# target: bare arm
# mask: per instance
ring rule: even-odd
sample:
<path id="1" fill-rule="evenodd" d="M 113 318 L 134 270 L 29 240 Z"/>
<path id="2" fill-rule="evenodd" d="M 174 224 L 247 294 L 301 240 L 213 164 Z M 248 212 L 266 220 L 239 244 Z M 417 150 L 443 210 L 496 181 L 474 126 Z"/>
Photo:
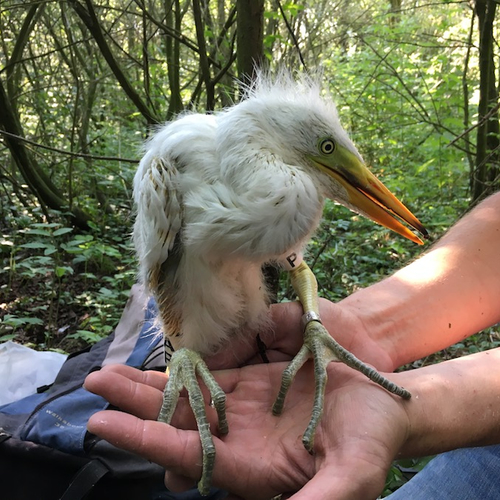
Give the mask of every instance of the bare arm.
<path id="1" fill-rule="evenodd" d="M 423 256 L 382 282 L 356 293 L 342 301 L 341 305 L 361 319 L 370 335 L 393 359 L 393 368 L 435 352 L 500 321 L 500 193 L 486 200 L 462 219 L 437 243 Z"/>
<path id="2" fill-rule="evenodd" d="M 500 349 L 495 349 L 419 369 L 397 374 L 398 381 L 412 390 L 412 400 L 407 406 L 410 423 L 410 431 L 408 437 L 400 450 L 400 454 L 408 457 L 429 455 L 460 447 L 471 446 L 482 446 L 490 444 L 500 443 Z"/>
<path id="3" fill-rule="evenodd" d="M 346 348 L 365 361 L 384 371 L 392 371 L 399 366 L 444 348 L 500 321 L 500 193 L 487 199 L 450 229 L 447 234 L 421 257 L 385 280 L 357 292 L 336 304 L 323 300 L 320 305 L 323 322 L 331 334 Z M 302 312 L 300 305 L 295 303 L 274 305 L 273 316 L 276 332 L 272 340 L 274 347 L 293 354 L 301 345 L 300 319 Z"/>

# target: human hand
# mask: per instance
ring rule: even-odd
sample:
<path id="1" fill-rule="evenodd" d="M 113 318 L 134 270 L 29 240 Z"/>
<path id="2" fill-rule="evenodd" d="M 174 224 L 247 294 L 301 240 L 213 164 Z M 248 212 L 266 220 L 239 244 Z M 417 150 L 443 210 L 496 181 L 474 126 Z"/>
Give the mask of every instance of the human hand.
<path id="1" fill-rule="evenodd" d="M 217 433 L 215 411 L 207 405 L 207 411 L 212 427 L 217 454 L 213 479 L 214 484 L 231 492 L 231 499 L 268 499 L 278 494 L 292 495 L 293 500 L 328 499 L 365 500 L 377 497 L 383 487 L 388 467 L 409 434 L 409 423 L 405 406 L 411 404 L 391 395 L 356 372 L 338 363 L 329 365 L 329 381 L 326 388 L 325 411 L 317 430 L 314 456 L 309 455 L 303 447 L 301 439 L 311 414 L 314 379 L 311 362 L 300 370 L 288 394 L 284 412 L 280 417 L 273 416 L 271 410 L 281 379 L 285 363 L 271 363 L 251 366 L 216 373 L 216 378 L 227 395 L 227 413 L 230 429 L 229 434 L 220 438 Z M 143 372 L 124 366 L 113 366 L 89 375 L 85 384 L 87 389 L 103 396 L 114 405 L 130 413 L 107 411 L 95 414 L 89 421 L 89 430 L 116 445 L 137 453 L 167 468 L 166 485 L 174 491 L 192 486 L 201 474 L 201 447 L 192 414 L 186 397 L 181 397 L 171 426 L 156 421 L 167 376 L 157 372 Z"/>
<path id="2" fill-rule="evenodd" d="M 336 304 L 325 299 L 320 299 L 319 303 L 322 322 L 333 337 L 344 347 L 363 361 L 372 365 L 379 370 L 392 371 L 395 367 L 388 353 L 370 335 L 359 315 L 359 311 L 355 311 L 341 302 Z M 303 330 L 301 320 L 303 310 L 300 302 L 285 302 L 272 305 L 270 311 L 272 328 L 259 334 L 266 347 L 266 355 L 270 362 L 287 361 L 291 360 L 302 346 L 303 342 Z M 256 341 L 250 340 L 246 337 L 237 337 L 230 343 L 232 347 L 205 359 L 208 365 L 212 370 L 240 367 L 250 364 L 262 363 L 262 358 Z"/>

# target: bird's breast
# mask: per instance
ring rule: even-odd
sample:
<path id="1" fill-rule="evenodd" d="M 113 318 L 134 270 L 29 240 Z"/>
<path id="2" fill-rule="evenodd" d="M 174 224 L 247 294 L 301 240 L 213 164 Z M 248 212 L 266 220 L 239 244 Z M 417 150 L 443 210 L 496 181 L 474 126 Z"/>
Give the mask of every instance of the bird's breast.
<path id="1" fill-rule="evenodd" d="M 185 215 L 184 238 L 186 244 L 209 260 L 222 261 L 232 258 L 241 258 L 257 264 L 277 259 L 288 251 L 304 244 L 316 228 L 321 216 L 323 200 L 313 181 L 306 175 L 289 167 L 264 168 L 260 166 L 242 174 L 238 183 L 230 182 L 226 179 L 210 185 L 206 184 L 185 196 Z"/>

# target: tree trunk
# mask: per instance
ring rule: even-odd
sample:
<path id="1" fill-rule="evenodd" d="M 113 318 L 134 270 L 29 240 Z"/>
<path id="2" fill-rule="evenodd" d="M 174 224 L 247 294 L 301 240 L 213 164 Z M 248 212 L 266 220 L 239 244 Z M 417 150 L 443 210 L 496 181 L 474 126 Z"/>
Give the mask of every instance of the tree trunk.
<path id="1" fill-rule="evenodd" d="M 203 21 L 203 17 L 202 8 L 199 0 L 192 0 L 193 12 L 199 50 L 199 57 L 201 77 L 202 80 L 205 85 L 206 95 L 206 102 L 205 109 L 208 111 L 214 110 L 215 100 L 214 84 L 211 77 L 210 66 L 205 38 L 205 25 Z"/>
<path id="2" fill-rule="evenodd" d="M 391 25 L 395 25 L 399 23 L 401 19 L 402 0 L 390 0 L 390 13 L 391 11 L 390 21 Z"/>
<path id="3" fill-rule="evenodd" d="M 478 112 L 477 149 L 475 168 L 471 178 L 471 186 L 472 204 L 476 204 L 480 200 L 492 193 L 500 187 L 500 168 L 499 161 L 500 135 L 499 118 L 497 105 L 498 99 L 498 91 L 496 87 L 496 82 L 494 58 L 494 36 L 493 32 L 496 6 L 496 0 L 476 0 L 475 6 L 478 19 L 480 40 L 479 47 L 480 93 Z"/>
<path id="4" fill-rule="evenodd" d="M 264 0 L 237 0 L 237 65 L 239 78 L 244 82 L 249 81 L 253 79 L 256 68 L 262 65 L 264 58 L 263 42 L 264 6 Z"/>
<path id="5" fill-rule="evenodd" d="M 165 37 L 166 57 L 168 68 L 168 76 L 170 91 L 170 99 L 167 114 L 167 120 L 180 113 L 183 109 L 183 104 L 181 95 L 180 72 L 180 42 L 178 38 L 174 38 L 167 33 Z M 165 2 L 166 16 L 166 24 L 174 31 L 180 33 L 181 29 L 182 14 L 179 0 L 172 0 Z"/>

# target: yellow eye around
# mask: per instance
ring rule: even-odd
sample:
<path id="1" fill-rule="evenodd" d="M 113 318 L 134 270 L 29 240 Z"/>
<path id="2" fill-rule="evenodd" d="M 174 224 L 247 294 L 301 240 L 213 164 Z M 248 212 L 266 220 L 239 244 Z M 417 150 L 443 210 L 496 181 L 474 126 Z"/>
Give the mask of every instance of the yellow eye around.
<path id="1" fill-rule="evenodd" d="M 334 141 L 330 139 L 322 139 L 319 145 L 320 150 L 322 154 L 328 155 L 332 154 L 335 150 L 336 145 Z"/>

